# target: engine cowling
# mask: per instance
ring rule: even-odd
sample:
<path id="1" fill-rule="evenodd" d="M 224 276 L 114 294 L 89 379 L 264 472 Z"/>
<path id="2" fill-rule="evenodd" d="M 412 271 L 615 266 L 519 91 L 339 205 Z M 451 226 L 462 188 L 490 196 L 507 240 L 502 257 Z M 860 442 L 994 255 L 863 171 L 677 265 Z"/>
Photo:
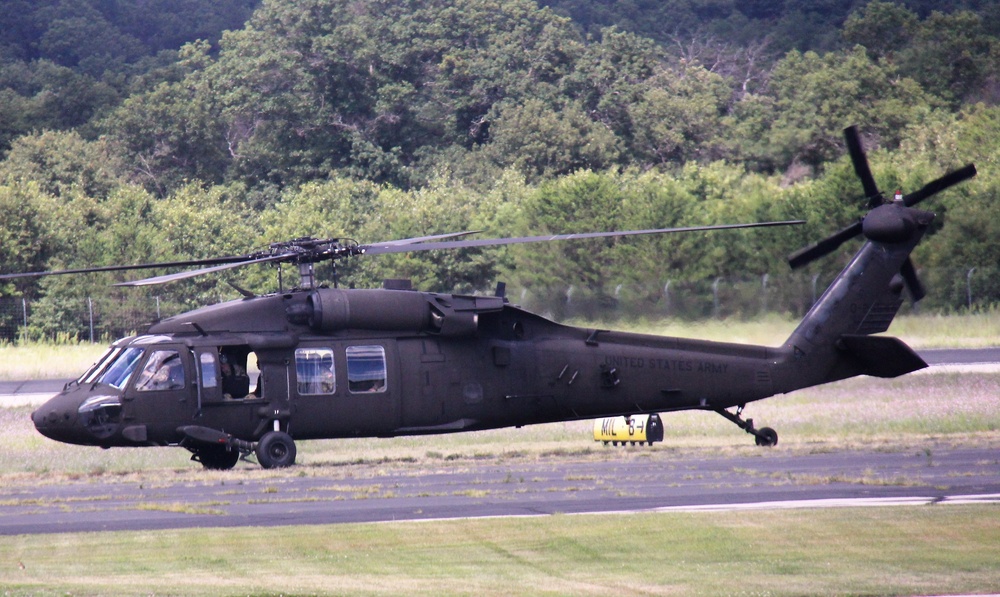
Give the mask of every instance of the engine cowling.
<path id="1" fill-rule="evenodd" d="M 307 300 L 308 326 L 317 331 L 331 332 L 346 329 L 361 329 L 385 331 L 421 332 L 452 336 L 465 336 L 474 335 L 478 328 L 478 317 L 480 313 L 501 310 L 504 304 L 502 297 L 488 297 L 438 294 L 408 291 L 377 289 L 337 289 L 323 288 L 311 293 Z"/>

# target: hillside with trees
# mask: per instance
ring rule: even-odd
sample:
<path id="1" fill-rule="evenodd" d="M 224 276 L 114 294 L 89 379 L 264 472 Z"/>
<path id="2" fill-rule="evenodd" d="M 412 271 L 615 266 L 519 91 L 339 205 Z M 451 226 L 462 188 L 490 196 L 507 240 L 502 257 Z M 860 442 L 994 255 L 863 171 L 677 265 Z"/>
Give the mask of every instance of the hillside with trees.
<path id="1" fill-rule="evenodd" d="M 811 286 L 830 280 L 854 246 L 791 276 L 783 258 L 862 214 L 862 192 L 843 150 L 842 128 L 858 123 L 880 187 L 913 189 L 968 161 L 980 167 L 976 180 L 936 197 L 927 208 L 940 214 L 933 235 L 915 255 L 931 293 L 920 306 L 942 310 L 993 306 L 1000 297 L 996 163 L 1000 152 L 1000 12 L 994 3 L 873 2 L 742 3 L 721 1 L 653 2 L 414 1 L 268 0 L 109 2 L 63 0 L 19 5 L 0 19 L 0 271 L 10 272 L 185 259 L 241 253 L 297 236 L 346 237 L 366 242 L 473 229 L 495 236 L 802 218 L 807 225 L 786 229 L 374 258 L 342 267 L 341 276 L 360 286 L 400 276 L 427 290 L 485 291 L 501 278 L 556 315 L 587 314 L 566 305 L 624 305 L 678 316 L 756 315 L 760 309 L 796 313 L 809 306 Z M 148 291 L 108 288 L 127 273 L 19 280 L 1 285 L 0 326 L 14 330 L 31 305 L 31 334 L 82 333 L 78 312 L 87 297 L 100 297 L 99 333 L 116 333 L 149 317 L 152 296 L 165 314 L 235 295 L 217 276 Z M 263 268 L 229 276 L 258 293 L 276 290 L 275 272 Z M 731 307 L 718 311 L 719 280 L 740 281 L 727 285 Z"/>

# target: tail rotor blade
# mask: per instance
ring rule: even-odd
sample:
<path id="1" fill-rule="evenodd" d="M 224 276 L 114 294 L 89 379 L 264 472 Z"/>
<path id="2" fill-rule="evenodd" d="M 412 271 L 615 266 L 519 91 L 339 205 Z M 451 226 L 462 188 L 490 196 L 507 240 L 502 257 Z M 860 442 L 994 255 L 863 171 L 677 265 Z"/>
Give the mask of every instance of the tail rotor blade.
<path id="1" fill-rule="evenodd" d="M 856 174 L 862 183 L 869 208 L 873 208 L 882 204 L 883 199 L 871 172 L 868 162 L 861 143 L 857 127 L 852 125 L 844 130 L 845 139 L 849 154 Z"/>
<path id="2" fill-rule="evenodd" d="M 910 207 L 931 196 L 965 180 L 974 177 L 977 173 L 975 166 L 971 163 L 961 168 L 951 172 L 927 184 L 920 189 L 903 197 L 903 204 Z"/>
<path id="3" fill-rule="evenodd" d="M 834 251 L 844 243 L 862 233 L 862 221 L 860 220 L 820 241 L 815 244 L 795 252 L 788 259 L 789 265 L 794 269 L 804 266 L 814 260 L 824 256 Z"/>

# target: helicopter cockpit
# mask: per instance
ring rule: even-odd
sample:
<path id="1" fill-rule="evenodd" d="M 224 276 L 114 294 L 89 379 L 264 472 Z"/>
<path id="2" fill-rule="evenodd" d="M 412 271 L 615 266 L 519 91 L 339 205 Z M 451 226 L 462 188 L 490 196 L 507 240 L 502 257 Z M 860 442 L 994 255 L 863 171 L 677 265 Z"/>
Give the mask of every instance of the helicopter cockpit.
<path id="1" fill-rule="evenodd" d="M 85 372 L 32 414 L 32 419 L 39 432 L 53 439 L 71 443 L 102 446 L 176 443 L 177 427 L 203 416 L 205 406 L 227 403 L 249 402 L 260 397 L 261 385 L 256 371 L 247 372 L 248 362 L 256 365 L 254 352 L 246 345 L 230 345 L 190 346 L 166 335 L 142 335 L 125 338 L 116 342 Z"/>
<path id="2" fill-rule="evenodd" d="M 39 432 L 51 438 L 70 443 L 90 445 L 104 445 L 121 428 L 124 392 L 151 345 L 170 340 L 164 336 L 135 336 L 122 339 L 115 343 L 85 372 L 77 379 L 67 384 L 63 391 L 51 399 L 32 414 L 32 419 Z M 146 359 L 138 379 L 142 387 L 152 389 L 184 384 L 184 371 L 179 359 L 159 353 L 154 359 Z"/>

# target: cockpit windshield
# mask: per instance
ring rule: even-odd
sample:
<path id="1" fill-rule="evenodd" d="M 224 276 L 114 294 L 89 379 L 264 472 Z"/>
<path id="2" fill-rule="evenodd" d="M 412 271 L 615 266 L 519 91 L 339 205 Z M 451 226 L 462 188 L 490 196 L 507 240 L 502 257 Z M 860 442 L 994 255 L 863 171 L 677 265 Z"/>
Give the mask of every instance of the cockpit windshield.
<path id="1" fill-rule="evenodd" d="M 98 375 L 105 369 L 108 363 L 114 360 L 123 349 L 115 347 L 110 347 L 86 372 L 77 379 L 77 383 L 84 384 L 93 382 Z"/>
<path id="2" fill-rule="evenodd" d="M 121 350 L 121 351 L 100 375 L 96 380 L 101 383 L 113 386 L 120 390 L 124 388 L 129 378 L 135 369 L 145 349 L 138 347 L 130 347 Z"/>

